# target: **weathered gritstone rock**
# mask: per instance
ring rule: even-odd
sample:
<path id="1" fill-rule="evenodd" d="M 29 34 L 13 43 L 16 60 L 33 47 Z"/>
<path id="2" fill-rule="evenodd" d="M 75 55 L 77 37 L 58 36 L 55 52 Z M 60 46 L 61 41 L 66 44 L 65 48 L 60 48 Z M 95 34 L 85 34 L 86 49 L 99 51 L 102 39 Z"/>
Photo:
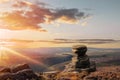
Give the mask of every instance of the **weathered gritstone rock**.
<path id="1" fill-rule="evenodd" d="M 48 71 L 50 72 L 45 72 L 41 74 L 39 74 L 45 78 L 42 80 L 57 80 L 57 76 L 58 76 L 60 72 L 58 71 Z"/>
<path id="2" fill-rule="evenodd" d="M 20 64 L 22 65 L 18 65 L 11 69 L 9 68 L 5 68 L 1 70 L 0 71 L 0 80 L 43 80 L 41 75 L 40 77 L 39 75 L 39 78 L 32 70 L 32 68 L 31 70 L 28 64 Z"/>
<path id="3" fill-rule="evenodd" d="M 2 68 L 0 71 L 0 73 L 10 73 L 11 71 L 11 69 L 9 68 Z"/>
<path id="4" fill-rule="evenodd" d="M 18 72 L 18 71 L 26 69 L 30 69 L 29 65 L 27 64 L 21 64 L 17 65 L 13 67 L 12 66 L 11 72 L 14 73 Z"/>
<path id="5" fill-rule="evenodd" d="M 87 51 L 87 47 L 84 45 L 75 45 L 77 46 L 73 46 L 73 53 L 77 55 L 77 60 L 75 64 L 75 68 L 78 69 L 89 68 L 90 67 L 90 63 L 89 58 L 86 54 Z"/>
<path id="6" fill-rule="evenodd" d="M 14 78 L 20 80 L 24 80 L 28 79 L 28 80 L 32 79 L 39 80 L 38 76 L 35 74 L 34 73 L 31 69 L 27 69 L 20 71 L 14 74 Z"/>
<path id="7" fill-rule="evenodd" d="M 3 73 L 1 74 L 0 75 L 0 80 L 2 80 L 13 79 L 13 74 L 11 73 Z"/>
<path id="8" fill-rule="evenodd" d="M 90 67 L 90 63 L 89 58 L 87 55 L 83 55 L 85 56 L 78 57 L 78 61 L 76 63 L 75 67 L 81 69 L 85 68 L 89 68 Z"/>
<path id="9" fill-rule="evenodd" d="M 66 64 L 66 67 L 63 72 L 69 72 L 76 71 L 80 72 L 85 70 L 89 72 L 95 71 L 96 69 L 96 67 L 95 62 L 90 62 L 89 58 L 86 54 L 87 50 L 87 47 L 84 45 L 77 45 L 73 46 L 72 50 L 74 55 L 71 61 L 67 66 Z"/>

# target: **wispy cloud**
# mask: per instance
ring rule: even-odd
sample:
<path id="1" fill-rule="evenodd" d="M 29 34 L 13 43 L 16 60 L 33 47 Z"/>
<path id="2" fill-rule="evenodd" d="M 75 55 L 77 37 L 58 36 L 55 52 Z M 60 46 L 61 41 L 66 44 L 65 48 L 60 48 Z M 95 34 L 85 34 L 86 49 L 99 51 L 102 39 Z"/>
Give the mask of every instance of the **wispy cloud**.
<path id="1" fill-rule="evenodd" d="M 55 39 L 55 42 L 58 43 L 80 43 L 93 44 L 99 44 L 110 43 L 119 42 L 119 40 L 109 39 Z"/>
<path id="2" fill-rule="evenodd" d="M 79 22 L 79 20 L 87 18 L 90 15 L 83 12 L 79 11 L 80 10 L 76 8 L 68 9 L 52 9 L 47 7 L 47 8 L 42 5 L 47 5 L 44 3 L 40 3 L 39 5 L 34 3 L 34 4 L 30 2 L 27 1 L 17 0 L 13 2 L 12 3 L 12 11 L 10 12 L 5 12 L 1 14 L 3 14 L 5 15 L 0 17 L 2 22 L 4 23 L 4 25 L 0 27 L 0 28 L 14 30 L 20 30 L 27 29 L 38 30 L 44 32 L 46 32 L 46 30 L 42 29 L 45 27 L 39 25 L 42 24 L 49 24 L 47 23 L 51 24 L 52 22 L 56 22 L 56 21 L 60 23 L 74 24 L 78 22 Z M 4 0 L 7 1 L 9 0 Z M 40 6 L 41 5 L 43 6 Z"/>

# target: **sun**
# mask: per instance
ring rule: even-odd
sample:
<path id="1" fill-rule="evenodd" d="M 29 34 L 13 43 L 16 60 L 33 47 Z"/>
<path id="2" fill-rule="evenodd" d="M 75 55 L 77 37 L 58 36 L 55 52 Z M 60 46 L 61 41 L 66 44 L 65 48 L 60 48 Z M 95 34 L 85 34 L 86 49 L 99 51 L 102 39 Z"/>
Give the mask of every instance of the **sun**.
<path id="1" fill-rule="evenodd" d="M 6 42 L 2 39 L 8 39 L 12 37 L 11 35 L 11 31 L 6 29 L 0 29 L 0 44 Z M 1 24 L 0 22 L 0 26 L 3 26 Z"/>

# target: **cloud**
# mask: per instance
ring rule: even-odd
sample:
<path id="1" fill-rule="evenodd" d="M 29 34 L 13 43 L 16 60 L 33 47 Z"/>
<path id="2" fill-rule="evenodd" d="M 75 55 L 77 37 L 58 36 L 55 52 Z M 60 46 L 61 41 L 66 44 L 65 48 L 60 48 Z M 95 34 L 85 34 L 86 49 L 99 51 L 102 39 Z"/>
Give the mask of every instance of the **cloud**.
<path id="1" fill-rule="evenodd" d="M 0 3 L 8 2 L 10 0 L 0 0 Z"/>
<path id="2" fill-rule="evenodd" d="M 88 22 L 86 21 L 84 22 L 83 23 L 82 21 L 81 26 L 87 26 Z"/>
<path id="3" fill-rule="evenodd" d="M 15 0 L 13 4 L 12 2 L 12 8 L 11 6 L 12 10 L 9 12 L 2 13 L 5 15 L 0 17 L 1 19 L 1 21 L 3 21 L 5 25 L 1 26 L 1 28 L 6 29 L 15 30 L 19 30 L 28 29 L 37 30 L 45 32 L 47 31 L 42 28 L 45 28 L 39 25 L 41 24 L 49 24 L 47 23 L 51 24 L 52 22 L 56 22 L 56 21 L 60 23 L 74 24 L 75 23 L 79 22 L 79 20 L 87 18 L 89 14 L 83 13 L 85 12 L 80 12 L 79 10 L 75 8 L 71 9 L 51 9 L 47 7 L 47 8 L 43 6 L 38 6 L 41 5 L 43 5 L 43 3 L 39 3 L 39 5 L 38 4 L 34 4 L 30 2 L 17 0 L 16 1 Z M 46 5 L 45 3 L 44 5 Z"/>
<path id="4" fill-rule="evenodd" d="M 86 18 L 88 15 L 87 16 L 84 12 L 80 12 L 78 9 L 74 8 L 72 9 L 55 9 L 53 13 L 51 13 L 53 14 L 47 17 L 50 22 L 57 20 L 58 22 L 67 23 L 73 24 L 77 22 L 82 19 Z"/>
<path id="5" fill-rule="evenodd" d="M 56 43 L 80 43 L 93 44 L 100 44 L 109 43 L 118 42 L 118 40 L 110 39 L 67 39 L 61 38 L 63 39 L 54 39 Z"/>

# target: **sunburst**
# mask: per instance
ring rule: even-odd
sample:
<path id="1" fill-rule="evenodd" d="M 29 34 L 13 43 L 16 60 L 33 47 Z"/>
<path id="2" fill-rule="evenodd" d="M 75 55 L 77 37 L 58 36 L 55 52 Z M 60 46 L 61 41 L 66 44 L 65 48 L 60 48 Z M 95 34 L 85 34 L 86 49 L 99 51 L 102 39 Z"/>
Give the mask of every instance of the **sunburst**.
<path id="1" fill-rule="evenodd" d="M 2 66 L 7 66 L 6 61 L 5 63 L 6 59 L 11 60 L 12 58 L 8 56 L 10 55 L 14 55 L 20 57 L 22 57 L 20 58 L 26 60 L 35 64 L 43 67 L 49 70 L 55 70 L 55 68 L 50 67 L 47 65 L 46 65 L 42 62 L 34 59 L 28 56 L 24 55 L 24 54 L 17 51 L 7 46 L 13 46 L 14 44 L 15 43 L 6 42 L 2 42 L 4 41 L 0 42 L 0 63 L 3 64 Z M 8 55 L 8 53 L 9 53 L 9 54 Z M 4 64 L 5 64 L 6 65 L 4 65 Z"/>
<path id="2" fill-rule="evenodd" d="M 4 52 L 3 51 L 9 52 L 11 54 L 21 57 L 21 58 L 31 62 L 38 65 L 43 67 L 49 70 L 55 70 L 53 68 L 49 68 L 48 66 L 41 62 L 27 56 L 12 49 L 5 47 L 1 46 L 3 47 L 0 47 L 1 56 L 1 60 L 2 60 L 4 55 L 3 56 Z M 5 56 L 7 56 L 6 54 Z"/>

